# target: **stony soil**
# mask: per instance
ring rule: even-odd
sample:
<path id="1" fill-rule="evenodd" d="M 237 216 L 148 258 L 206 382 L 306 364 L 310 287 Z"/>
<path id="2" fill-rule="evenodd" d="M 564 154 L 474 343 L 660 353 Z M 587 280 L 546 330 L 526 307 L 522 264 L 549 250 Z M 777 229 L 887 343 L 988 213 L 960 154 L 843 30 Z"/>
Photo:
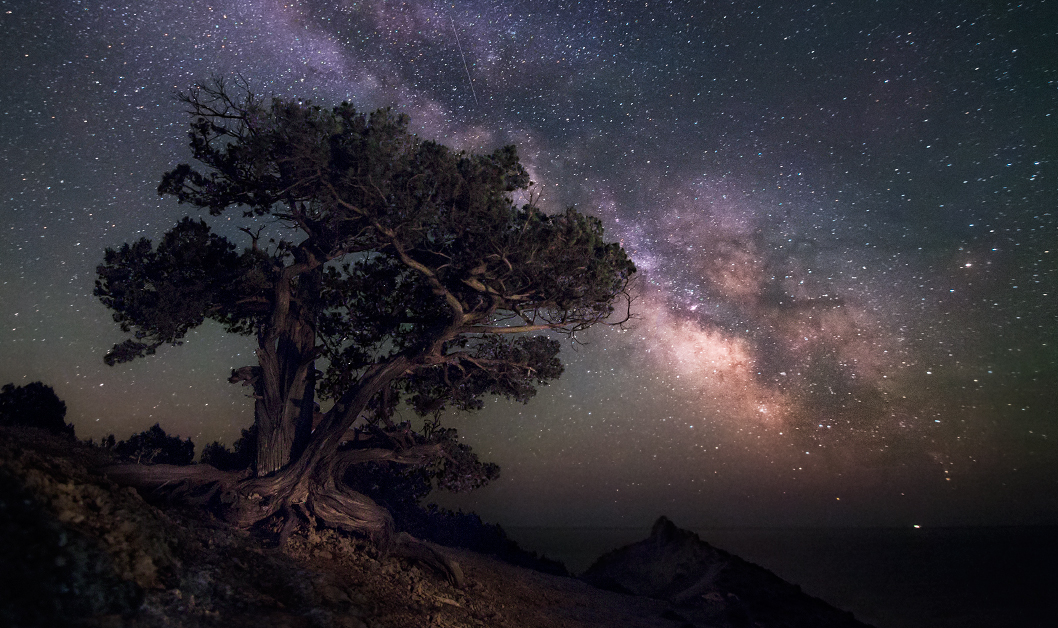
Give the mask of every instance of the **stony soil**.
<path id="1" fill-rule="evenodd" d="M 119 487 L 98 470 L 111 461 L 105 452 L 29 429 L 0 428 L 0 626 L 169 627 L 222 626 L 226 628 L 301 627 L 485 627 L 568 628 L 613 626 L 671 628 L 686 625 L 665 602 L 597 590 L 578 580 L 522 569 L 470 551 L 448 550 L 463 568 L 468 586 L 458 590 L 428 567 L 380 554 L 368 541 L 328 530 L 300 530 L 280 549 L 270 531 L 236 531 L 200 512 L 150 504 L 133 489 Z"/>

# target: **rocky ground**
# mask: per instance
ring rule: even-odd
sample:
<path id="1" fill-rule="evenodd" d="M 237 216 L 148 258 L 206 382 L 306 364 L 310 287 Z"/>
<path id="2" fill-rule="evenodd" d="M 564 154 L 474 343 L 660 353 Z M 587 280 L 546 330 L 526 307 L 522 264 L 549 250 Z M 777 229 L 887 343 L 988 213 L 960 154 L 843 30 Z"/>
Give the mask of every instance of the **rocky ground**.
<path id="1" fill-rule="evenodd" d="M 0 626 L 173 627 L 421 627 L 636 627 L 673 628 L 705 625 L 685 617 L 670 601 L 601 590 L 575 579 L 519 568 L 490 557 L 463 550 L 447 549 L 463 569 L 468 584 L 459 590 L 429 567 L 384 555 L 365 540 L 328 530 L 301 530 L 282 548 L 276 546 L 273 535 L 235 530 L 198 512 L 148 504 L 134 489 L 119 487 L 98 470 L 111 461 L 108 452 L 30 429 L 0 428 Z"/>

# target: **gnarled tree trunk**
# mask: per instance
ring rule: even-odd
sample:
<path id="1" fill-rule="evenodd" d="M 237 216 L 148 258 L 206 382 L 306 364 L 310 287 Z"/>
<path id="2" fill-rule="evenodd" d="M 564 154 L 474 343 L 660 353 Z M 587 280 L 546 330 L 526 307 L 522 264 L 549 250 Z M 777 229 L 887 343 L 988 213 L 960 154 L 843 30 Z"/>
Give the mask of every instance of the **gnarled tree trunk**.
<path id="1" fill-rule="evenodd" d="M 288 465 L 306 445 L 310 435 L 315 404 L 314 393 L 314 363 L 312 359 L 314 347 L 307 339 L 314 336 L 309 329 L 300 329 L 300 338 L 284 336 L 275 341 L 268 339 L 261 339 L 257 352 L 261 368 L 259 377 L 255 383 L 255 420 L 258 430 L 255 471 L 258 476 L 270 475 Z"/>
<path id="2" fill-rule="evenodd" d="M 255 422 L 258 429 L 255 471 L 258 476 L 270 475 L 285 467 L 302 452 L 310 439 L 314 410 L 316 339 L 315 325 L 322 274 L 320 263 L 313 254 L 300 246 L 296 251 L 296 263 L 283 269 L 274 289 L 274 309 L 270 322 L 259 331 L 256 353 L 260 367 L 258 378 L 255 382 Z"/>

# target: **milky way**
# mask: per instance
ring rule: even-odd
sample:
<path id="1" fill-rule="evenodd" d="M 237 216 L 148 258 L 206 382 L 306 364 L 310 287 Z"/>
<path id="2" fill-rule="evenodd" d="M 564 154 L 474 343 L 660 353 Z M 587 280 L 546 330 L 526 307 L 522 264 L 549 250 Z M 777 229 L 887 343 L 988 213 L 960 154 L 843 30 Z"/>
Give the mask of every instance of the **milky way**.
<path id="1" fill-rule="evenodd" d="M 525 406 L 494 402 L 481 414 L 448 418 L 482 454 L 503 466 L 502 479 L 478 494 L 449 501 L 506 523 L 641 524 L 666 511 L 691 524 L 789 524 L 1029 523 L 1058 521 L 1056 422 L 1058 247 L 1058 19 L 1053 2 L 791 2 L 765 9 L 743 2 L 215 2 L 0 2 L 2 250 L 0 254 L 0 381 L 50 383 L 65 401 L 79 436 L 126 435 L 155 423 L 197 441 L 232 440 L 253 416 L 244 392 L 223 382 L 229 370 L 253 360 L 250 345 L 208 326 L 143 363 L 107 369 L 100 357 L 122 335 L 90 291 L 103 248 L 142 236 L 157 238 L 182 215 L 182 208 L 154 194 L 161 173 L 187 157 L 185 120 L 173 95 L 213 76 L 244 79 L 261 93 L 331 104 L 346 100 L 365 110 L 389 105 L 410 115 L 416 133 L 461 149 L 486 151 L 513 142 L 535 181 L 533 196 L 548 211 L 572 204 L 601 218 L 640 268 L 629 325 L 593 331 L 565 352 L 567 374 Z"/>

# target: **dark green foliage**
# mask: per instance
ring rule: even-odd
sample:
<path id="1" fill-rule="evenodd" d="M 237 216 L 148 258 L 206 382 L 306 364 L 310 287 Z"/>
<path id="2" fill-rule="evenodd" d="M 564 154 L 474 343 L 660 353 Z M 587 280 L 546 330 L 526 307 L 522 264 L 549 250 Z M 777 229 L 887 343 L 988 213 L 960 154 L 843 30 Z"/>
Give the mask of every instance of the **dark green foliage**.
<path id="1" fill-rule="evenodd" d="M 106 364 L 112 365 L 154 353 L 157 347 L 166 343 L 178 344 L 189 330 L 212 318 L 226 324 L 231 332 L 247 332 L 245 317 L 233 316 L 236 298 L 246 298 L 263 289 L 263 283 L 257 275 L 257 257 L 251 250 L 237 256 L 233 244 L 211 232 L 206 223 L 185 217 L 165 235 L 155 249 L 146 238 L 105 252 L 104 264 L 99 266 L 95 293 L 107 307 L 114 311 L 113 317 L 125 332 L 134 331 L 134 337 L 115 346 L 105 357 Z"/>
<path id="2" fill-rule="evenodd" d="M 4 385 L 0 394 L 0 425 L 22 425 L 36 427 L 58 434 L 74 437 L 74 425 L 65 423 L 66 405 L 55 393 L 51 387 L 39 382 L 16 387 L 13 383 Z"/>
<path id="3" fill-rule="evenodd" d="M 210 465 L 220 470 L 235 471 L 247 469 L 251 467 L 254 461 L 254 454 L 256 447 L 256 424 L 248 429 L 243 429 L 240 437 L 233 445 L 232 451 L 219 442 L 215 441 L 204 448 L 201 457 L 201 463 Z"/>
<path id="4" fill-rule="evenodd" d="M 385 109 L 364 116 L 346 102 L 329 111 L 310 104 L 278 100 L 267 104 L 252 97 L 236 103 L 221 91 L 205 89 L 189 97 L 198 113 L 204 105 L 195 98 L 208 94 L 210 110 L 225 111 L 228 119 L 196 118 L 191 131 L 193 156 L 208 167 L 205 175 L 184 164 L 166 175 L 158 190 L 216 214 L 240 205 L 248 216 L 270 215 L 307 236 L 306 240 L 277 241 L 267 253 L 255 246 L 238 255 L 234 245 L 199 221 L 185 218 L 153 249 L 147 239 L 108 252 L 100 270 L 95 292 L 133 338 L 107 355 L 109 364 L 148 354 L 163 343 L 175 343 L 206 318 L 214 318 L 241 332 L 251 331 L 272 308 L 270 289 L 280 269 L 296 261 L 296 249 L 327 264 L 318 294 L 293 294 L 295 304 L 308 305 L 329 363 L 324 390 L 334 396 L 380 357 L 427 344 L 452 321 L 450 305 L 457 300 L 468 319 L 458 346 L 469 357 L 479 356 L 479 338 L 501 324 L 574 332 L 607 318 L 635 268 L 617 243 L 605 243 L 601 222 L 571 209 L 551 217 L 528 205 L 515 208 L 508 193 L 530 185 L 513 145 L 486 155 L 465 154 L 408 134 L 408 118 Z M 505 393 L 523 399 L 533 382 L 551 379 L 561 371 L 550 365 L 533 378 L 522 368 L 491 377 Z M 480 357 L 492 358 L 505 342 L 494 337 L 480 347 Z M 498 361 L 483 358 L 474 367 L 488 372 Z M 555 356 L 521 351 L 522 357 L 551 361 Z M 538 362 L 528 358 L 519 365 L 532 368 Z"/>
<path id="5" fill-rule="evenodd" d="M 351 488 L 368 496 L 386 508 L 397 517 L 396 513 L 417 508 L 419 504 L 433 489 L 429 475 L 424 468 L 411 467 L 390 462 L 373 462 L 355 466 L 355 470 L 347 475 L 344 480 Z"/>
<path id="6" fill-rule="evenodd" d="M 544 384 L 559 377 L 564 369 L 558 355 L 560 344 L 557 340 L 543 336 L 523 336 L 512 338 L 485 336 L 472 339 L 463 338 L 454 343 L 474 354 L 470 367 L 460 364 L 444 364 L 433 368 L 423 369 L 408 377 L 401 385 L 414 409 L 422 415 L 437 414 L 441 408 L 451 407 L 463 410 L 477 410 L 483 408 L 483 396 L 489 393 L 526 403 L 536 394 L 536 384 Z"/>
<path id="7" fill-rule="evenodd" d="M 436 423 L 428 423 L 421 434 L 411 430 L 407 423 L 402 423 L 390 430 L 372 429 L 380 436 L 391 441 L 399 441 L 397 449 L 417 445 L 440 444 L 441 453 L 426 465 L 410 466 L 387 462 L 375 462 L 359 465 L 343 479 L 356 490 L 364 493 L 393 510 L 404 510 L 416 507 L 434 488 L 452 492 L 468 492 L 485 485 L 499 477 L 500 470 L 497 464 L 481 462 L 469 446 L 459 441 L 456 429 L 437 427 Z M 357 448 L 359 441 L 355 439 L 346 445 L 351 449 Z"/>
<path id="8" fill-rule="evenodd" d="M 482 463 L 468 445 L 458 441 L 457 430 L 450 428 L 441 428 L 427 423 L 425 442 L 441 444 L 443 453 L 424 469 L 436 488 L 457 493 L 467 492 L 481 487 L 498 478 L 500 471 L 499 466 L 493 463 Z"/>
<path id="9" fill-rule="evenodd" d="M 113 446 L 112 451 L 123 458 L 142 464 L 158 464 L 187 465 L 191 464 L 194 458 L 194 445 L 190 438 L 182 441 L 179 437 L 168 435 L 157 423 L 148 430 L 131 436 L 128 440 L 118 442 Z"/>

